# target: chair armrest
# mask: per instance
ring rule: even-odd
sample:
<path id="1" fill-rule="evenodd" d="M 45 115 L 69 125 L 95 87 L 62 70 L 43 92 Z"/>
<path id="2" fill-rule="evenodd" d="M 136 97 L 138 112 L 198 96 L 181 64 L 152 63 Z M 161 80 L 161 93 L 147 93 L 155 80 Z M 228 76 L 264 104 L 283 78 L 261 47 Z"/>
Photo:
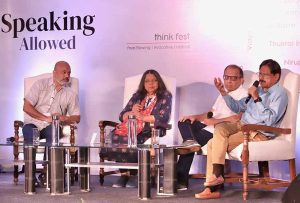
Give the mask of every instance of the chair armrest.
<path id="1" fill-rule="evenodd" d="M 171 124 L 164 124 L 154 125 L 154 123 L 150 123 L 150 128 L 161 129 L 169 130 L 173 127 L 172 126 Z"/>
<path id="2" fill-rule="evenodd" d="M 23 127 L 24 123 L 24 122 L 19 120 L 15 120 L 14 123 L 14 127 Z"/>
<path id="3" fill-rule="evenodd" d="M 243 168 L 245 168 L 248 166 L 249 160 L 249 145 L 248 147 L 249 137 L 250 131 L 258 131 L 269 132 L 277 134 L 289 134 L 291 133 L 291 129 L 289 128 L 280 128 L 268 126 L 262 125 L 251 124 L 247 124 L 242 126 L 242 130 L 244 134 L 244 139 L 242 155 Z"/>
<path id="4" fill-rule="evenodd" d="M 291 133 L 291 129 L 289 128 L 280 128 L 268 126 L 263 125 L 247 124 L 242 126 L 242 131 L 245 132 L 256 131 L 258 130 L 259 131 L 269 132 L 279 134 L 289 134 Z"/>
<path id="5" fill-rule="evenodd" d="M 108 126 L 112 127 L 116 127 L 118 123 L 111 121 L 101 120 L 100 122 L 99 120 L 100 135 L 100 144 L 104 144 L 104 135 L 105 127 Z"/>
<path id="6" fill-rule="evenodd" d="M 154 125 L 154 123 L 150 123 L 150 128 L 153 129 L 153 128 L 156 129 L 160 129 L 161 131 L 160 137 L 164 137 L 166 134 L 166 130 L 170 130 L 172 127 L 172 125 L 170 124 L 164 124 Z"/>
<path id="7" fill-rule="evenodd" d="M 106 126 L 115 127 L 116 127 L 118 123 L 116 122 L 111 121 L 101 120 L 100 122 L 99 120 L 99 125 L 100 129 L 103 128 L 103 130 Z"/>

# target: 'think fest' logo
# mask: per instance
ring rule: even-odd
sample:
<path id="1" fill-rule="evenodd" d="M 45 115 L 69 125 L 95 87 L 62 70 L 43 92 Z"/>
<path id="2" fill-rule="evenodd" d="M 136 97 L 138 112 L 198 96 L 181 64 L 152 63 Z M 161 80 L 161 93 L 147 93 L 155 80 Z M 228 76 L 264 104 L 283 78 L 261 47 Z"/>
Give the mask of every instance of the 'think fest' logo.
<path id="1" fill-rule="evenodd" d="M 11 36 L 16 39 L 22 36 L 21 33 L 25 31 L 30 32 L 41 32 L 62 31 L 66 31 L 75 30 L 82 31 L 83 36 L 92 36 L 95 32 L 95 27 L 91 26 L 94 20 L 95 15 L 78 16 L 69 16 L 67 11 L 62 12 L 64 16 L 56 16 L 54 11 L 50 11 L 48 16 L 44 17 L 35 18 L 31 17 L 27 19 L 21 18 L 20 17 L 14 18 L 11 13 L 6 13 L 2 15 L 1 22 L 1 32 L 13 35 Z M 62 39 L 58 40 L 50 39 L 40 39 L 36 36 L 32 36 L 28 38 L 23 37 L 20 45 L 19 50 L 43 50 L 50 49 L 48 50 L 65 49 L 76 49 L 76 36 L 74 35 L 69 39 Z"/>

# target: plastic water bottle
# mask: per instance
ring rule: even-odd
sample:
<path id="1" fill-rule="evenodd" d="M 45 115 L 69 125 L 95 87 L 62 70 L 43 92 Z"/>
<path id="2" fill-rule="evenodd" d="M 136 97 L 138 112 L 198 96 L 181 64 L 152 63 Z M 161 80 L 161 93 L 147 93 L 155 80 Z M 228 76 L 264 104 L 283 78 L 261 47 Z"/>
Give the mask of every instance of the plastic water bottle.
<path id="1" fill-rule="evenodd" d="M 59 144 L 60 132 L 60 125 L 59 116 L 57 115 L 52 115 L 52 145 L 57 145 Z"/>
<path id="2" fill-rule="evenodd" d="M 128 147 L 132 148 L 136 148 L 137 146 L 137 142 L 136 125 L 136 119 L 135 115 L 129 115 L 128 118 Z"/>

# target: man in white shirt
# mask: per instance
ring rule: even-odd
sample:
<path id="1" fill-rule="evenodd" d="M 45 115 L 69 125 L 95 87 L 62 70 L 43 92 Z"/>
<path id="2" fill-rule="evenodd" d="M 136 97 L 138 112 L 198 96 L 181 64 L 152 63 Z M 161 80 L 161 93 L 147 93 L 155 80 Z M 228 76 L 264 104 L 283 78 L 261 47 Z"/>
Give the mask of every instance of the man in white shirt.
<path id="1" fill-rule="evenodd" d="M 62 124 L 78 123 L 80 120 L 80 113 L 78 96 L 70 87 L 71 83 L 70 79 L 71 70 L 70 66 L 67 62 L 63 61 L 58 61 L 55 65 L 53 72 L 53 77 L 49 78 L 42 79 L 35 82 L 29 91 L 25 96 L 24 100 L 23 111 L 25 112 L 24 125 L 22 129 L 25 143 L 32 143 L 33 139 L 33 128 L 37 128 L 40 132 L 40 140 L 45 138 L 47 143 L 51 143 L 52 139 L 52 128 L 51 124 L 52 120 L 52 115 L 58 115 L 59 119 Z"/>
<path id="2" fill-rule="evenodd" d="M 213 135 L 214 125 L 222 122 L 229 121 L 235 121 L 240 119 L 240 115 L 236 114 L 229 109 L 226 104 L 221 94 L 220 94 L 217 99 L 210 112 L 206 112 L 198 115 L 183 116 L 178 123 L 178 126 L 183 139 L 183 143 L 181 147 L 178 148 L 178 153 L 181 154 L 178 161 L 177 166 L 177 190 L 186 190 L 188 186 L 189 171 L 194 157 L 194 152 L 198 151 L 211 139 Z M 239 66 L 235 65 L 228 65 L 224 70 L 223 78 L 225 87 L 231 96 L 236 99 L 240 99 L 247 96 L 247 89 L 243 88 L 242 85 L 244 81 L 243 78 L 243 71 Z"/>

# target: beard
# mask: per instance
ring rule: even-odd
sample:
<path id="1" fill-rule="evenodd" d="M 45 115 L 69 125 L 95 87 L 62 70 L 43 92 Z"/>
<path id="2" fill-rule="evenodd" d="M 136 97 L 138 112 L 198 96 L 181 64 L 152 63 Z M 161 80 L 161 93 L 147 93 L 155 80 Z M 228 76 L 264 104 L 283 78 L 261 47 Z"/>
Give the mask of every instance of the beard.
<path id="1" fill-rule="evenodd" d="M 62 79 L 64 80 L 59 80 L 61 81 L 57 80 L 57 82 L 62 86 L 66 86 L 70 84 L 70 80 Z"/>

